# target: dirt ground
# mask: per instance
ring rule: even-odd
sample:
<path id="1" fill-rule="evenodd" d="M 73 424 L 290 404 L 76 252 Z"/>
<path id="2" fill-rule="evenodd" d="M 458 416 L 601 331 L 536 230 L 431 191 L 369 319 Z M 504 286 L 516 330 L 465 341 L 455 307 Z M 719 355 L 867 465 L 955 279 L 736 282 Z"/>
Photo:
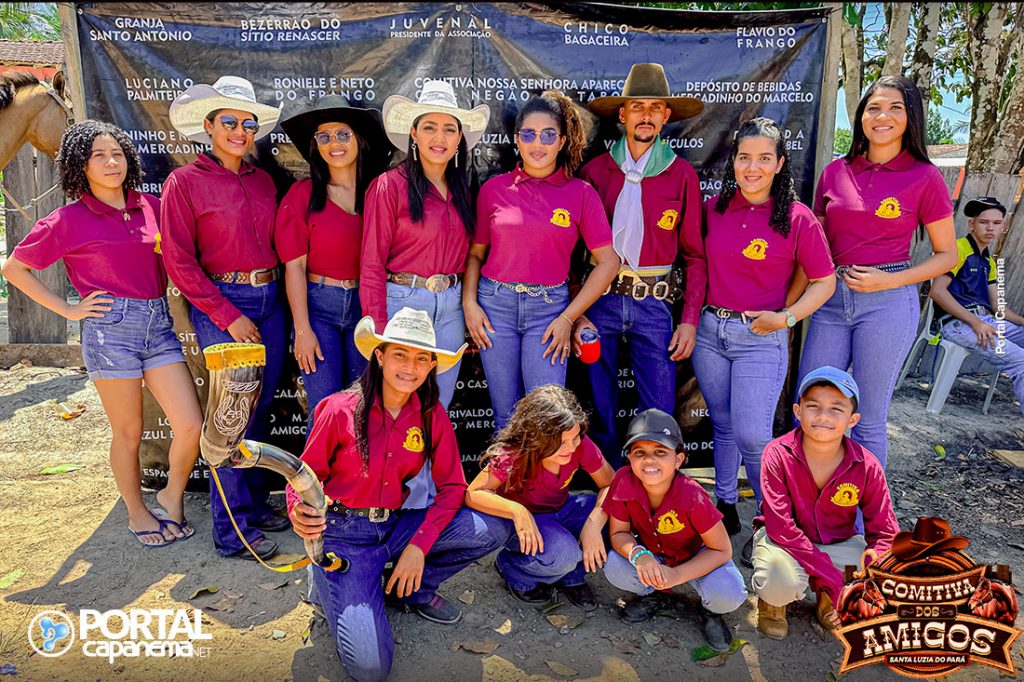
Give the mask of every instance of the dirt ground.
<path id="1" fill-rule="evenodd" d="M 306 573 L 274 574 L 252 563 L 217 557 L 211 543 L 208 497 L 193 493 L 187 496 L 186 513 L 198 531 L 193 539 L 161 549 L 146 550 L 131 538 L 106 460 L 110 431 L 93 388 L 81 370 L 27 367 L 0 372 L 0 578 L 21 570 L 13 584 L 0 589 L 0 663 L 16 666 L 15 679 L 76 680 L 109 679 L 168 680 L 193 679 L 338 680 L 345 678 L 324 625 L 302 599 Z M 613 604 L 622 596 L 600 576 L 589 577 L 603 607 L 589 615 L 565 603 L 545 613 L 515 601 L 505 592 L 489 557 L 445 583 L 442 594 L 463 600 L 464 619 L 454 627 L 431 624 L 411 614 L 389 611 L 397 642 L 392 680 L 539 680 L 560 679 L 831 680 L 841 646 L 813 623 L 810 601 L 790 611 L 791 634 L 783 643 L 765 639 L 754 628 L 757 601 L 753 599 L 725 619 L 748 644 L 715 668 L 691 662 L 691 650 L 702 643 L 695 614 L 696 594 L 684 593 L 680 610 L 639 626 L 627 626 L 616 617 Z M 1024 424 L 1004 383 L 987 418 L 980 413 L 985 390 L 980 380 L 959 380 L 941 416 L 924 413 L 927 391 L 912 378 L 897 395 L 890 421 L 890 481 L 901 526 L 909 530 L 918 515 L 939 514 L 972 540 L 968 551 L 977 561 L 1009 564 L 1019 585 L 1024 577 L 1024 471 L 1004 465 L 989 455 L 990 448 L 1024 449 Z M 71 653 L 54 659 L 32 653 L 25 636 L 29 621 L 46 608 L 64 609 L 201 608 L 205 631 L 213 634 L 206 657 L 99 660 Z M 87 410 L 75 420 L 61 420 L 49 400 L 83 402 Z M 996 680 L 999 672 L 975 665 L 954 675 L 955 680 Z M 848 675 L 851 680 L 896 679 L 896 675 L 876 666 Z M 84 469 L 59 475 L 40 475 L 40 468 L 63 463 L 84 464 Z M 287 531 L 274 536 L 288 552 L 302 552 L 299 539 Z M 192 597 L 198 587 L 215 584 L 218 593 Z M 739 505 L 747 521 L 754 505 L 748 498 Z M 1018 669 L 1024 667 L 1020 641 L 1013 656 Z M 552 614 L 568 618 L 558 628 L 547 620 Z M 940 461 L 932 447 L 943 444 L 947 455 Z M 459 641 L 480 652 L 453 650 Z M 736 536 L 734 549 L 737 556 L 745 536 Z"/>

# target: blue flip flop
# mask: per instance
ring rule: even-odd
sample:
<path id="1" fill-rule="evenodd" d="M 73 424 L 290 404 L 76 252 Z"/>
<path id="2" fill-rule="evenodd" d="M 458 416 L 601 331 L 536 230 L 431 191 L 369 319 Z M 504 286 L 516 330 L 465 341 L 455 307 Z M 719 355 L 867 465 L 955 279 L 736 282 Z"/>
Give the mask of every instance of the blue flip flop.
<path id="1" fill-rule="evenodd" d="M 135 531 L 129 528 L 129 530 L 141 544 L 148 548 L 158 548 L 165 547 L 176 541 L 176 538 L 168 540 L 163 534 L 167 522 L 150 513 L 159 524 L 159 530 L 151 530 Z M 161 535 L 162 541 L 158 543 L 151 543 L 145 542 L 142 538 L 147 535 Z"/>
<path id="2" fill-rule="evenodd" d="M 161 529 L 167 526 L 172 526 L 177 527 L 177 532 L 183 533 L 182 537 L 176 537 L 174 541 L 184 541 L 192 537 L 195 533 L 194 529 L 184 517 L 181 523 L 169 518 L 168 513 L 163 509 L 158 507 L 151 512 L 161 525 Z"/>

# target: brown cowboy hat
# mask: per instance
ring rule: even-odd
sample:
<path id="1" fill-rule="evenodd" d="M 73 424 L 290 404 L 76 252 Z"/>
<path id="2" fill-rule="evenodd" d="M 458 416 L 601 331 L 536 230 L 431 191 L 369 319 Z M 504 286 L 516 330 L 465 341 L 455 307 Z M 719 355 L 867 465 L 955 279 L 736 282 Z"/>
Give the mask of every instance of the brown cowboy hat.
<path id="1" fill-rule="evenodd" d="M 899 533 L 895 536 L 891 552 L 900 560 L 907 561 L 949 550 L 959 550 L 967 547 L 969 543 L 966 537 L 952 535 L 947 521 L 941 518 L 933 517 L 919 517 L 913 532 L 905 531 Z"/>
<path id="2" fill-rule="evenodd" d="M 621 106 L 630 99 L 664 99 L 672 112 L 668 122 L 681 120 L 699 115 L 704 107 L 702 100 L 690 97 L 676 97 L 672 96 L 663 66 L 657 63 L 640 63 L 632 66 L 624 84 L 621 96 L 598 97 L 587 104 L 590 111 L 601 117 L 617 116 Z"/>

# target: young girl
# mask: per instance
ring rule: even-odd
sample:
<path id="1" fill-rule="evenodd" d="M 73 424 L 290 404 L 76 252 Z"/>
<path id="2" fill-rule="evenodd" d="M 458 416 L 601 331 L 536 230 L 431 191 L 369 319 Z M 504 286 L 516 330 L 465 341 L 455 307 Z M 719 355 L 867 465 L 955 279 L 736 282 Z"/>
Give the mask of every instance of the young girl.
<path id="1" fill-rule="evenodd" d="M 272 244 L 277 193 L 270 176 L 245 159 L 257 140 L 269 134 L 276 126 L 279 110 L 256 102 L 252 85 L 243 78 L 224 76 L 212 85 L 192 85 L 173 102 L 169 110 L 171 124 L 187 139 L 213 146 L 194 161 L 172 172 L 163 185 L 161 230 L 164 261 L 171 279 L 191 305 L 189 316 L 200 348 L 231 341 L 262 343 L 267 351 L 262 392 L 246 437 L 261 440 L 269 429 L 269 408 L 282 372 L 287 345 L 287 311 L 279 284 L 279 261 Z M 286 529 L 289 524 L 268 506 L 265 474 L 254 469 L 224 469 L 218 476 L 240 532 L 263 559 L 273 555 L 278 547 L 261 532 Z M 210 488 L 215 547 L 222 556 L 252 557 L 237 536 L 216 487 Z"/>
<path id="2" fill-rule="evenodd" d="M 722 194 L 709 200 L 705 206 L 708 291 L 692 361 L 712 421 L 714 436 L 715 494 L 730 535 L 741 531 L 736 505 L 738 499 L 737 480 L 741 457 L 757 503 L 761 505 L 760 461 L 763 448 L 772 438 L 773 418 L 789 363 L 789 329 L 824 303 L 836 286 L 828 247 L 820 225 L 809 208 L 796 200 L 780 126 L 767 118 L 756 118 L 741 125 L 732 147 Z M 798 266 L 812 279 L 799 299 L 786 308 L 788 288 Z M 751 544 L 745 543 L 741 557 L 749 563 Z"/>
<path id="3" fill-rule="evenodd" d="M 355 344 L 370 363 L 358 383 L 348 390 L 327 396 L 315 409 L 313 429 L 302 457 L 323 483 L 325 493 L 333 502 L 324 513 L 302 503 L 295 490 L 288 489 L 289 512 L 296 534 L 311 539 L 324 534 L 324 549 L 350 561 L 347 572 L 328 572 L 313 566 L 315 586 L 347 675 L 356 680 L 383 680 L 390 672 L 395 645 L 384 607 L 384 592 L 395 595 L 428 620 L 448 624 L 458 622 L 462 612 L 435 592 L 441 582 L 499 546 L 506 531 L 496 519 L 461 508 L 466 485 L 452 424 L 439 399 L 435 376 L 457 366 L 466 345 L 453 352 L 438 348 L 428 314 L 403 307 L 388 323 L 381 335 L 374 333 L 374 321 L 367 316 L 356 325 Z M 409 492 L 406 486 L 428 459 L 433 461 L 431 472 L 438 493 L 427 509 L 401 509 Z M 384 565 L 395 561 L 393 572 L 382 590 Z"/>
<path id="4" fill-rule="evenodd" d="M 838 285 L 833 295 L 811 319 L 798 373 L 802 377 L 822 365 L 849 369 L 862 390 L 861 421 L 854 428 L 852 437 L 877 456 L 884 469 L 887 458 L 887 414 L 899 371 L 916 335 L 920 311 L 916 284 L 950 271 L 956 262 L 953 210 L 948 191 L 939 170 L 929 162 L 925 140 L 925 117 L 920 93 L 915 83 L 902 76 L 883 76 L 866 90 L 855 115 L 851 149 L 845 158 L 835 160 L 823 170 L 815 195 L 814 212 L 824 227 L 836 266 Z M 913 267 L 909 260 L 912 235 L 922 225 L 929 236 L 932 255 Z"/>
<path id="5" fill-rule="evenodd" d="M 513 172 L 496 176 L 484 184 L 477 199 L 477 226 L 469 253 L 463 285 L 463 306 L 468 330 L 479 348 L 494 411 L 496 432 L 504 426 L 519 398 L 542 384 L 564 384 L 574 322 L 605 291 L 618 270 L 619 260 L 611 245 L 611 229 L 597 192 L 586 182 L 572 177 L 582 158 L 586 137 L 580 116 L 570 99 L 556 91 L 529 100 L 516 116 L 515 137 L 521 162 Z M 567 282 L 571 253 L 581 237 L 598 265 L 571 302 Z"/>
<path id="6" fill-rule="evenodd" d="M 743 579 L 731 558 L 732 548 L 719 511 L 712 505 L 709 497 L 699 485 L 678 470 L 686 460 L 680 427 L 671 416 L 657 409 L 649 409 L 637 415 L 630 423 L 625 448 L 628 454 L 628 465 L 616 473 L 602 505 L 609 518 L 609 531 L 612 549 L 604 570 L 607 578 L 615 587 L 640 595 L 625 605 L 621 613 L 623 620 L 634 623 L 650 620 L 659 609 L 669 605 L 671 588 L 690 582 L 702 599 L 701 618 L 706 641 L 717 651 L 727 651 L 732 643 L 731 630 L 720 616 L 738 608 L 747 599 Z"/>
<path id="7" fill-rule="evenodd" d="M 138 153 L 124 131 L 108 123 L 89 120 L 72 125 L 63 135 L 57 159 L 63 192 L 75 202 L 59 208 L 37 223 L 4 264 L 2 272 L 9 282 L 42 306 L 71 320 L 83 320 L 82 345 L 84 362 L 112 427 L 110 459 L 115 481 L 128 512 L 128 528 L 147 547 L 162 547 L 195 534 L 183 513 L 183 493 L 198 453 L 202 415 L 190 374 L 170 316 L 166 298 L 167 276 L 157 247 L 159 199 L 139 192 L 142 175 Z M 159 518 L 142 502 L 138 454 L 143 427 L 143 380 L 166 414 L 174 436 L 168 456 L 169 468 L 166 488 L 156 494 Z M 44 269 L 61 259 L 82 300 L 74 306 L 48 289 L 31 271 Z"/>
<path id="8" fill-rule="evenodd" d="M 323 398 L 351 384 L 364 370 L 365 362 L 353 343 L 354 324 L 362 317 L 358 297 L 359 260 L 362 237 L 363 197 L 368 184 L 384 166 L 390 151 L 377 110 L 352 108 L 343 96 L 328 95 L 319 99 L 313 108 L 281 122 L 282 127 L 310 166 L 310 178 L 298 181 L 285 196 L 277 213 L 275 244 L 279 256 L 285 264 L 285 284 L 294 326 L 294 353 L 302 372 L 309 405 L 309 429 L 315 407 Z"/>
<path id="9" fill-rule="evenodd" d="M 593 594 L 584 581 L 585 571 L 596 571 L 608 559 L 602 534 L 606 518 L 600 505 L 614 472 L 594 443 L 586 436 L 587 418 L 573 393 L 561 386 L 546 385 L 534 389 L 517 404 L 509 422 L 499 433 L 485 456 L 485 468 L 468 487 L 465 502 L 471 508 L 511 520 L 515 531 L 496 558 L 496 566 L 513 595 L 526 602 L 545 603 L 552 597 L 552 584 L 557 585 L 572 603 L 589 611 L 597 607 Z M 592 494 L 570 495 L 568 488 L 579 468 L 589 473 L 601 492 L 596 496 Z"/>

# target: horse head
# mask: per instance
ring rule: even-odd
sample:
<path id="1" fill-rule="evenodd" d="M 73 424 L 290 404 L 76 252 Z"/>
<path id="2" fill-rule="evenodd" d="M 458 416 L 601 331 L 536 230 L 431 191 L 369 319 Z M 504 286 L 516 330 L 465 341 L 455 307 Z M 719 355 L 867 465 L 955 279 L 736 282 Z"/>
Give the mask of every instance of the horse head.
<path id="1" fill-rule="evenodd" d="M 55 157 L 64 131 L 72 120 L 71 107 L 65 98 L 66 80 L 59 70 L 55 75 L 53 85 L 40 81 L 35 75 L 25 72 L 9 72 L 0 76 L 0 168 L 5 167 L 25 143 L 31 143 L 35 148 L 51 157 Z"/>

